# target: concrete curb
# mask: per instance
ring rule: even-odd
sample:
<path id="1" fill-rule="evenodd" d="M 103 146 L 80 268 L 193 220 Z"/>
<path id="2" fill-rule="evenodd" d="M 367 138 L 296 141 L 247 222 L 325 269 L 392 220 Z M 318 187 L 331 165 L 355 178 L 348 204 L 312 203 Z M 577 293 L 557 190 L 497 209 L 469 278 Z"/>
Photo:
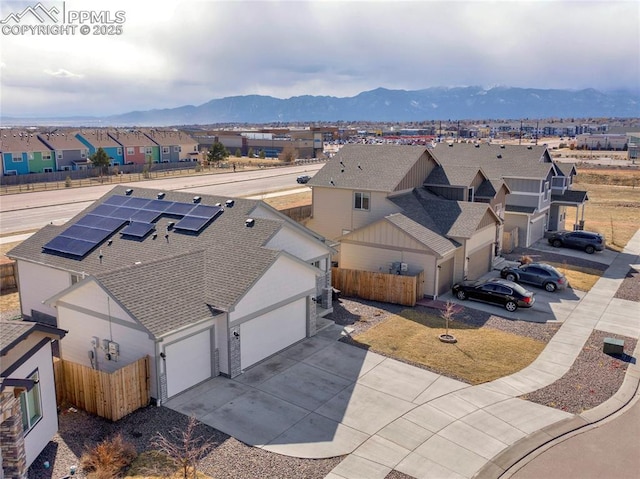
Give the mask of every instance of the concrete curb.
<path id="1" fill-rule="evenodd" d="M 597 427 L 598 424 L 605 421 L 610 417 L 626 408 L 640 391 L 640 364 L 629 364 L 622 384 L 616 393 L 604 403 L 573 417 L 548 426 L 520 440 L 496 456 L 474 475 L 474 479 L 489 479 L 508 478 L 536 457 L 555 445 L 589 428 Z M 634 359 L 640 354 L 640 342 L 638 342 L 634 352 Z"/>

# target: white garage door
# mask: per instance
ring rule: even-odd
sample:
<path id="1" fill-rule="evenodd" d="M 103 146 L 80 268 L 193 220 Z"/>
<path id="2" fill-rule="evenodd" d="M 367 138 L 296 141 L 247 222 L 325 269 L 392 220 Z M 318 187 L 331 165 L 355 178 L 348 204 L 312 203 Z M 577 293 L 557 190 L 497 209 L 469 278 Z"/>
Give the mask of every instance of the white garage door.
<path id="1" fill-rule="evenodd" d="M 467 279 L 472 280 L 478 278 L 489 271 L 490 267 L 492 244 L 490 244 L 485 247 L 475 252 L 469 256 Z"/>
<path id="2" fill-rule="evenodd" d="M 541 216 L 535 219 L 530 225 L 530 236 L 528 241 L 527 246 L 529 246 L 540 239 L 544 237 L 545 216 Z"/>
<path id="3" fill-rule="evenodd" d="M 438 294 L 441 295 L 447 292 L 451 287 L 453 283 L 454 259 L 452 258 L 440 264 L 438 283 Z"/>
<path id="4" fill-rule="evenodd" d="M 169 398 L 211 377 L 212 371 L 211 351 L 212 337 L 212 330 L 208 329 L 194 335 L 168 345 L 164 348 L 167 382 L 167 394 Z"/>
<path id="5" fill-rule="evenodd" d="M 241 368 L 245 369 L 259 361 L 274 354 L 306 337 L 306 298 L 302 298 L 284 306 L 241 324 L 240 330 L 241 346 Z"/>

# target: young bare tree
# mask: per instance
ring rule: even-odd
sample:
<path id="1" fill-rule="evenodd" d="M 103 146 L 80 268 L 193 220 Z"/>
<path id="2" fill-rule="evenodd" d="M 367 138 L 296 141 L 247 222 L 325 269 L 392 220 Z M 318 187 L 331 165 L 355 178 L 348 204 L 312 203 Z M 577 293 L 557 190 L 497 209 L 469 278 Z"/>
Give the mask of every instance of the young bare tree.
<path id="1" fill-rule="evenodd" d="M 298 156 L 298 151 L 292 145 L 286 145 L 283 149 L 278 158 L 281 161 L 285 163 L 293 163 Z"/>
<path id="2" fill-rule="evenodd" d="M 162 452 L 174 460 L 182 472 L 183 479 L 197 478 L 197 468 L 199 461 L 211 451 L 216 445 L 215 443 L 207 442 L 205 438 L 197 435 L 197 430 L 198 422 L 194 416 L 190 416 L 186 429 L 174 428 L 169 431 L 168 437 L 158 432 L 152 441 L 152 446 L 157 448 Z"/>

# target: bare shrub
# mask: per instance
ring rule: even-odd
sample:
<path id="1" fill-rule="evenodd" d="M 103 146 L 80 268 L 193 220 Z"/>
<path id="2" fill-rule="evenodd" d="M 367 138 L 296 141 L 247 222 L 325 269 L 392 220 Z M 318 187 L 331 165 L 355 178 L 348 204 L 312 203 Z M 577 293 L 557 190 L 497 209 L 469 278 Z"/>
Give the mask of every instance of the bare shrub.
<path id="1" fill-rule="evenodd" d="M 134 445 L 124 440 L 123 435 L 120 433 L 101 442 L 92 448 L 86 450 L 81 457 L 80 462 L 82 469 L 86 472 L 89 479 L 112 479 L 120 476 L 123 470 L 131 464 L 136 457 L 137 453 Z"/>

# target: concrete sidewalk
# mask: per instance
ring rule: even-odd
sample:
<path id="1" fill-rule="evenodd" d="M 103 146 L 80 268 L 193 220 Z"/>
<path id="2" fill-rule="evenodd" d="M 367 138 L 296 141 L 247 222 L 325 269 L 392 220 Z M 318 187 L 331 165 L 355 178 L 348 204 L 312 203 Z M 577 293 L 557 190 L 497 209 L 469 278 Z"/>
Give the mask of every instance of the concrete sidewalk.
<path id="1" fill-rule="evenodd" d="M 640 264 L 640 229 L 622 252 L 614 258 L 606 272 L 570 315 L 539 357 L 529 366 L 516 374 L 488 383 L 442 394 L 413 409 L 373 435 L 337 466 L 326 478 L 333 479 L 384 478 L 393 468 L 418 479 L 434 477 L 443 478 L 499 477 L 523 457 L 553 439 L 603 419 L 629 402 L 637 392 L 640 375 L 640 367 L 636 364 L 629 365 L 625 382 L 616 395 L 605 403 L 580 415 L 574 415 L 518 399 L 520 395 L 545 387 L 561 377 L 568 371 L 594 329 L 640 338 L 640 303 L 616 299 L 614 295 L 631 266 Z M 640 353 L 640 345 L 633 354 L 637 358 Z"/>
<path id="2" fill-rule="evenodd" d="M 188 415 L 195 415 L 199 420 L 244 442 L 280 454 L 309 459 L 348 455 L 327 477 L 331 479 L 382 479 L 394 469 L 416 478 L 497 478 L 525 455 L 557 437 L 599 420 L 624 406 L 635 392 L 640 374 L 637 364 L 629 366 L 625 383 L 618 393 L 604 404 L 579 416 L 517 398 L 551 384 L 569 370 L 593 330 L 599 329 L 636 338 L 640 337 L 640 304 L 613 298 L 631 265 L 639 263 L 640 231 L 633 238 L 625 252 L 617 255 L 603 276 L 567 317 L 559 330 L 540 356 L 525 369 L 511 376 L 477 386 L 473 386 L 337 341 L 341 333 L 341 327 L 329 328 L 260 364 L 234 379 L 217 377 L 170 400 L 166 406 Z"/>

